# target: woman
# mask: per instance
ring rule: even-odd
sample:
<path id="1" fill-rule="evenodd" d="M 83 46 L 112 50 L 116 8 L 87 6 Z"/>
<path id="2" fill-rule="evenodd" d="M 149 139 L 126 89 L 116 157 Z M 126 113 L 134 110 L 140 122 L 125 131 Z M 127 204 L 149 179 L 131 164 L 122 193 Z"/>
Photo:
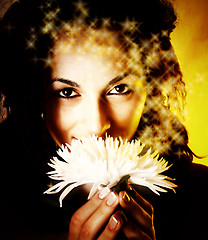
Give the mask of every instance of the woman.
<path id="1" fill-rule="evenodd" d="M 3 218 L 4 239 L 42 239 L 168 239 L 204 239 L 206 235 L 206 211 L 207 190 L 205 182 L 207 177 L 207 168 L 192 164 L 193 153 L 188 146 L 188 136 L 185 128 L 174 114 L 181 109 L 179 97 L 185 98 L 185 90 L 179 65 L 170 41 L 170 34 L 175 26 L 176 16 L 171 4 L 166 1 L 151 0 L 139 2 L 139 6 L 132 0 L 127 3 L 90 1 L 88 5 L 79 1 L 73 5 L 64 1 L 49 1 L 45 2 L 36 0 L 34 3 L 26 1 L 14 4 L 5 17 L 1 27 L 2 32 L 1 39 L 2 92 L 6 97 L 5 105 L 10 111 L 7 120 L 1 123 L 2 149 L 10 149 L 12 140 L 12 151 L 8 151 L 3 169 L 9 169 L 10 179 L 3 190 L 7 194 L 1 199 L 4 205 Z M 50 156 L 54 155 L 57 148 L 62 144 L 92 134 L 105 138 L 106 134 L 129 140 L 140 138 L 142 142 L 160 153 L 172 166 L 166 175 L 176 178 L 177 194 L 167 193 L 157 197 L 145 188 L 128 186 L 126 190 L 116 194 L 106 189 L 98 193 L 87 202 L 81 189 L 75 191 L 66 199 L 63 209 L 58 209 L 56 196 L 43 196 L 48 180 L 45 174 L 48 170 L 46 166 Z"/>

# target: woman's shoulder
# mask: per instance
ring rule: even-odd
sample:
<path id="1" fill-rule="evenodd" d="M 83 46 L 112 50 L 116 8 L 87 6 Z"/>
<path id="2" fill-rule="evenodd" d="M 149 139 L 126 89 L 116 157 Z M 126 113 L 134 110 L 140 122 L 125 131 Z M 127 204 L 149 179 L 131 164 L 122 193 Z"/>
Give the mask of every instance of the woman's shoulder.
<path id="1" fill-rule="evenodd" d="M 203 164 L 196 163 L 192 163 L 191 166 L 191 170 L 195 173 L 202 173 L 203 174 L 208 172 L 208 166 L 207 166 Z"/>
<path id="2" fill-rule="evenodd" d="M 191 181 L 195 182 L 197 184 L 204 185 L 208 186 L 208 166 L 201 164 L 196 163 L 192 163 L 190 167 L 190 168 L 189 174 Z"/>
<path id="3" fill-rule="evenodd" d="M 207 200 L 208 202 L 208 166 L 201 164 L 196 163 L 192 163 L 189 167 L 187 172 L 184 176 L 183 181 L 183 186 L 184 186 L 186 191 L 184 192 L 188 192 L 190 196 L 196 200 L 198 201 L 196 202 Z"/>
<path id="4" fill-rule="evenodd" d="M 201 240 L 206 239 L 208 234 L 207 223 L 208 207 L 207 209 L 208 195 L 208 167 L 201 164 L 191 163 L 188 168 L 184 168 L 180 173 L 183 174 L 177 184 L 176 193 L 169 192 L 162 194 L 157 198 L 157 202 L 154 206 L 155 218 L 155 226 L 158 239 L 170 239 L 168 240 L 176 239 L 180 240 L 185 239 L 196 239 Z"/>

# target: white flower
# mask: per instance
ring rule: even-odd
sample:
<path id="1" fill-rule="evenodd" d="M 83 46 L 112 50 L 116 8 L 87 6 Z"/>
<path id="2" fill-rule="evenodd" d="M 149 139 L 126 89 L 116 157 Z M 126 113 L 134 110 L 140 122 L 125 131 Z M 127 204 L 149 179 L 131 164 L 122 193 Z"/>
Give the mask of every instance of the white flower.
<path id="1" fill-rule="evenodd" d="M 157 191 L 166 192 L 165 188 L 173 189 L 177 185 L 167 180 L 172 180 L 172 179 L 160 174 L 169 168 L 167 161 L 163 159 L 159 159 L 159 155 L 156 153 L 151 153 L 151 149 L 148 150 L 145 155 L 139 156 L 144 147 L 138 140 L 132 141 L 133 142 L 124 141 L 120 138 L 113 139 L 112 137 L 108 137 L 104 140 L 93 135 L 89 137 L 84 137 L 79 140 L 73 140 L 70 146 L 67 144 L 57 151 L 58 155 L 65 161 L 60 160 L 56 157 L 53 158 L 49 164 L 55 170 L 48 173 L 51 179 L 60 181 L 55 185 L 48 189 L 45 193 L 49 194 L 52 193 L 57 193 L 62 190 L 59 200 L 62 207 L 62 201 L 71 190 L 83 184 L 89 183 L 93 184 L 88 197 L 90 198 L 103 186 L 107 186 L 110 188 L 115 187 L 123 177 L 127 177 L 130 184 L 136 184 L 148 187 L 149 189 L 158 194 L 160 193 Z"/>

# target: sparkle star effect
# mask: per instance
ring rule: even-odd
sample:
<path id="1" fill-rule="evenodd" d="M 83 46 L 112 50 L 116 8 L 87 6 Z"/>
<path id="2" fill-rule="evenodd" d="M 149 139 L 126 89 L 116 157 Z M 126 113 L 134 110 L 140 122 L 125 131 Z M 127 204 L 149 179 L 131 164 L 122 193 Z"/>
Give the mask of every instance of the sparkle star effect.
<path id="1" fill-rule="evenodd" d="M 138 140 L 132 142 L 124 141 L 120 138 L 113 139 L 112 137 L 108 137 L 104 140 L 93 135 L 93 136 L 81 138 L 80 140 L 73 140 L 70 146 L 67 144 L 58 150 L 58 155 L 64 160 L 60 160 L 56 157 L 53 158 L 49 164 L 54 170 L 48 173 L 52 179 L 60 181 L 57 184 L 48 189 L 45 193 L 50 194 L 62 192 L 59 199 L 61 208 L 63 199 L 75 188 L 84 184 L 92 184 L 92 186 L 88 197 L 89 199 L 102 187 L 114 188 L 123 179 L 128 179 L 129 184 L 136 184 L 144 186 L 152 190 L 154 193 L 165 192 L 169 189 L 175 190 L 176 185 L 170 181 L 172 179 L 161 174 L 161 173 L 169 169 L 168 163 L 163 158 L 159 159 L 159 156 L 156 152 L 152 153 L 150 148 L 145 155 L 139 156 L 144 147 Z"/>
<path id="2" fill-rule="evenodd" d="M 117 48 L 117 67 L 121 69 L 121 65 L 125 65 L 125 72 L 132 72 L 145 82 L 151 78 L 151 83 L 147 82 L 147 95 L 150 96 L 147 100 L 142 121 L 148 125 L 140 132 L 140 138 L 143 143 L 147 144 L 161 153 L 166 152 L 171 149 L 172 142 L 181 143 L 180 133 L 179 130 L 173 127 L 174 122 L 171 115 L 167 113 L 166 109 L 170 110 L 176 116 L 183 114 L 183 106 L 184 102 L 179 100 L 185 96 L 185 88 L 180 75 L 175 74 L 175 69 L 178 61 L 172 48 L 164 51 L 161 46 L 161 38 L 168 38 L 170 33 L 166 30 L 161 30 L 161 32 L 152 34 L 150 38 L 142 38 L 135 40 L 136 34 L 141 36 L 140 27 L 142 23 L 128 17 L 121 22 L 115 24 L 121 28 L 118 32 L 113 32 L 115 22 L 111 18 L 91 19 L 88 4 L 80 0 L 71 5 L 75 7 L 74 12 L 74 18 L 67 21 L 62 21 L 59 17 L 62 10 L 57 5 L 54 9 L 52 6 L 55 1 L 49 0 L 44 8 L 42 4 L 40 9 L 44 14 L 43 22 L 39 29 L 29 31 L 29 36 L 26 40 L 26 50 L 35 51 L 35 56 L 39 56 L 38 50 L 36 44 L 40 35 L 48 36 L 55 42 L 54 46 L 59 46 L 55 43 L 62 41 L 58 48 L 51 49 L 46 57 L 36 57 L 35 65 L 39 61 L 43 62 L 46 67 L 53 68 L 53 56 L 59 52 L 67 52 L 76 48 L 80 55 L 80 61 L 89 49 L 93 54 L 93 50 L 98 56 L 104 54 L 110 56 L 115 55 L 115 45 Z M 153 111 L 158 113 L 158 119 L 152 122 L 152 127 L 148 126 L 149 120 L 146 115 L 151 115 Z M 152 71 L 158 71 L 157 76 L 152 77 Z M 156 89 L 162 94 L 154 94 Z M 111 66 L 102 66 L 103 70 Z M 161 75 L 161 66 L 165 70 Z"/>

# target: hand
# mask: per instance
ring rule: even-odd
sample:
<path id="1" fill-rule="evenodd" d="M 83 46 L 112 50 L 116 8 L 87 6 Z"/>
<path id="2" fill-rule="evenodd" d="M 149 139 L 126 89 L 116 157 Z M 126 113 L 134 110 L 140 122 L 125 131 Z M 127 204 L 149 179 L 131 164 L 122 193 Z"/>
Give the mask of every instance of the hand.
<path id="1" fill-rule="evenodd" d="M 96 194 L 85 204 L 75 212 L 71 219 L 69 229 L 69 233 L 68 240 L 83 240 L 81 239 L 87 240 L 96 239 L 101 240 L 102 239 L 108 240 L 115 239 L 119 231 L 122 227 L 124 217 L 122 212 L 118 211 L 114 213 L 119 203 L 119 199 L 118 195 L 112 192 L 108 188 L 104 188 Z"/>
<path id="2" fill-rule="evenodd" d="M 122 208 L 123 213 L 125 214 L 126 220 L 122 228 L 122 230 L 128 239 L 150 240 L 155 240 L 155 234 L 153 222 L 153 210 L 152 205 L 143 198 L 129 185 L 128 185 L 126 191 L 121 191 L 119 194 L 119 202 Z"/>

